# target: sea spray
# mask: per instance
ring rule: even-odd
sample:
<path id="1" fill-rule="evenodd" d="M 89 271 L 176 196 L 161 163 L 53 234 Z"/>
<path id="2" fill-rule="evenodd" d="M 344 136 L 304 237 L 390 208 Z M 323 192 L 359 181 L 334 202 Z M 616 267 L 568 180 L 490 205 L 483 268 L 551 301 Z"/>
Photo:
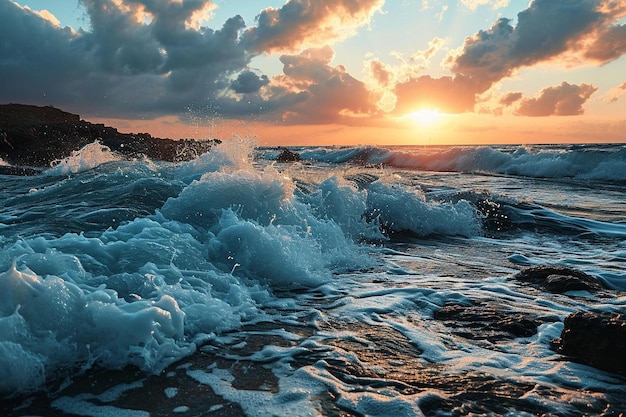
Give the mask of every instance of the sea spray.
<path id="1" fill-rule="evenodd" d="M 109 162 L 121 160 L 121 156 L 117 155 L 107 147 L 97 141 L 87 145 L 79 150 L 73 151 L 71 155 L 61 160 L 54 161 L 51 168 L 46 172 L 50 175 L 60 175 L 73 174 L 92 169 L 98 166 Z"/>

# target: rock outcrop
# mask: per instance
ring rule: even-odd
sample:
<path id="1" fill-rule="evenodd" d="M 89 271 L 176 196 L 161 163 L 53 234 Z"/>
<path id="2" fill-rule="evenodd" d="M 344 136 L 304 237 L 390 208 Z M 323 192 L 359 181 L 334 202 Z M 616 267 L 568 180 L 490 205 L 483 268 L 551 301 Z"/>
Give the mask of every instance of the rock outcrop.
<path id="1" fill-rule="evenodd" d="M 567 356 L 577 361 L 611 372 L 626 374 L 626 314 L 603 312 L 580 311 L 570 315 L 564 320 L 564 328 L 560 337 L 552 342 L 552 348 L 559 353 Z"/>
<path id="2" fill-rule="evenodd" d="M 210 150 L 220 140 L 177 140 L 156 138 L 147 133 L 131 134 L 121 133 L 115 128 L 82 120 L 79 115 L 66 112 L 50 106 L 43 107 L 19 104 L 0 105 L 0 157 L 6 162 L 16 166 L 47 167 L 56 160 L 70 156 L 72 152 L 78 150 L 95 141 L 99 141 L 113 151 L 130 158 L 145 156 L 152 159 L 175 162 L 189 160 Z"/>

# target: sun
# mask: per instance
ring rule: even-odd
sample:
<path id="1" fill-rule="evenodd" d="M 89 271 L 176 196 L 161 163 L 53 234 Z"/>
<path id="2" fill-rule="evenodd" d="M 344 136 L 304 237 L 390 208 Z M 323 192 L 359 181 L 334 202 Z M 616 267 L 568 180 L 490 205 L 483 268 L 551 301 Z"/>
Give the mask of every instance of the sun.
<path id="1" fill-rule="evenodd" d="M 408 118 L 414 122 L 422 126 L 430 126 L 434 124 L 441 119 L 441 115 L 438 109 L 432 109 L 424 108 L 405 115 Z"/>

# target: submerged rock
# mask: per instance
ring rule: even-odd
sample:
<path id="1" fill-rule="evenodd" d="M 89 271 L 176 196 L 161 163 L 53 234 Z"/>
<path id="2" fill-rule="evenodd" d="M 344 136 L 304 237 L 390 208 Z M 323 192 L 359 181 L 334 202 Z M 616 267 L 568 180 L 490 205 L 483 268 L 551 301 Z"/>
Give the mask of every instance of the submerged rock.
<path id="1" fill-rule="evenodd" d="M 612 372 L 626 374 L 626 314 L 606 312 L 577 312 L 568 316 L 564 322 L 564 328 L 560 337 L 552 342 L 552 348 L 557 352 L 594 367 Z"/>
<path id="2" fill-rule="evenodd" d="M 203 153 L 207 152 L 220 140 L 179 140 L 156 138 L 146 133 L 133 134 L 121 133 L 115 128 L 99 124 L 94 124 L 80 119 L 79 115 L 66 112 L 50 106 L 43 107 L 18 104 L 0 105 L 0 158 L 16 166 L 48 167 L 55 161 L 65 158 L 89 144 L 98 141 L 111 150 L 127 157 L 134 158 L 145 156 L 154 160 L 177 162 L 192 159 Z M 4 169 L 6 173 L 25 175 L 34 173 L 29 171 L 12 171 Z"/>
<path id="3" fill-rule="evenodd" d="M 579 291 L 584 290 L 594 292 L 604 289 L 603 285 L 594 277 L 581 271 L 572 268 L 557 266 L 537 266 L 527 268 L 516 274 L 514 278 L 520 281 L 529 283 L 553 293 L 561 294 L 570 291 Z"/>

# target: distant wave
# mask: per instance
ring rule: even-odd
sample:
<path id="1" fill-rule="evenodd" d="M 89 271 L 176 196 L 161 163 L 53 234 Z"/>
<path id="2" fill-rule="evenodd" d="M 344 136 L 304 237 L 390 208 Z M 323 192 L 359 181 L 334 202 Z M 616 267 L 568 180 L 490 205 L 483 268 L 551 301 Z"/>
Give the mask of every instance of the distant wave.
<path id="1" fill-rule="evenodd" d="M 557 145 L 553 146 L 479 146 L 437 147 L 394 147 L 390 148 L 368 147 L 336 148 L 303 148 L 300 155 L 305 159 L 329 163 L 346 163 L 388 166 L 407 169 L 443 172 L 484 173 L 539 178 L 569 178 L 579 180 L 592 180 L 618 182 L 626 182 L 626 147 L 622 145 Z"/>

